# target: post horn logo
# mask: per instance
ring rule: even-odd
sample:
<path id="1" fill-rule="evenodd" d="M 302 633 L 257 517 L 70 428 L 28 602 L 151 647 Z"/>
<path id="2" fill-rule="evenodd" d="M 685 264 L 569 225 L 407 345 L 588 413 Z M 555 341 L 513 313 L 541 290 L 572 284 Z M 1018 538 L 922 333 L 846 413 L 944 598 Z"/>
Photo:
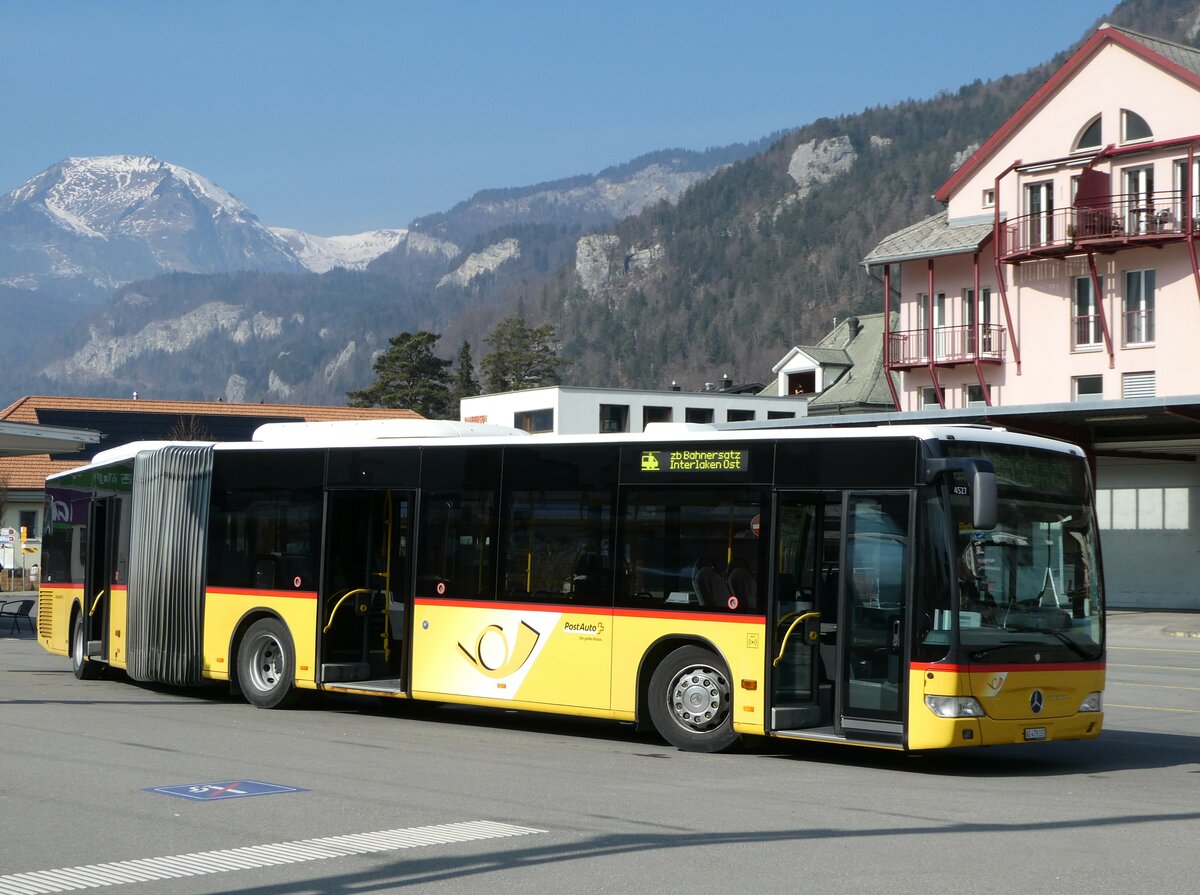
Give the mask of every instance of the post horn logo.
<path id="1" fill-rule="evenodd" d="M 517 631 L 515 645 L 511 645 L 502 628 L 497 624 L 488 625 L 480 632 L 473 651 L 459 642 L 458 647 L 464 656 L 479 672 L 492 679 L 507 677 L 519 670 L 529 659 L 540 637 L 540 633 L 522 620 Z"/>

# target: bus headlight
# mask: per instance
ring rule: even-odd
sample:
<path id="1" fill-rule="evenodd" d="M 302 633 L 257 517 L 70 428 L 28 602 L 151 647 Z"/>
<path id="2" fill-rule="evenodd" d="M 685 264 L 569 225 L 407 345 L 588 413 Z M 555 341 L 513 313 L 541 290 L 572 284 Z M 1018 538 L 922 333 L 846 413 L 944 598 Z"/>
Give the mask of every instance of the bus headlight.
<path id="1" fill-rule="evenodd" d="M 1080 705 L 1079 712 L 1101 712 L 1103 709 L 1103 693 L 1098 691 L 1089 694 Z"/>
<path id="2" fill-rule="evenodd" d="M 960 718 L 983 717 L 984 712 L 979 702 L 971 697 L 925 695 L 925 701 L 930 710 L 940 718 Z"/>

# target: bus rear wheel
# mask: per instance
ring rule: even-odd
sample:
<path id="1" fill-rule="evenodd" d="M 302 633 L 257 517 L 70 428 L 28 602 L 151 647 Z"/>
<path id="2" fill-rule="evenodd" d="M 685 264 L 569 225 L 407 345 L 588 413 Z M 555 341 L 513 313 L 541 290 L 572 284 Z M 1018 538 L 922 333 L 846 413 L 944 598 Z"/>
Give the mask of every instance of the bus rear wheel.
<path id="1" fill-rule="evenodd" d="M 681 750 L 697 752 L 718 752 L 728 750 L 741 739 L 732 726 L 732 694 L 729 675 L 718 656 L 706 648 L 690 645 L 674 650 L 660 663 L 652 675 L 649 686 L 649 714 L 655 727 L 663 738 Z"/>
<path id="2" fill-rule="evenodd" d="M 70 654 L 73 672 L 76 678 L 82 680 L 96 679 L 100 675 L 101 667 L 98 663 L 89 660 L 87 656 L 87 644 L 83 612 L 79 610 L 75 615 L 72 624 L 70 647 Z"/>
<path id="3" fill-rule="evenodd" d="M 256 621 L 247 631 L 238 649 L 238 682 L 244 695 L 250 703 L 259 708 L 283 708 L 293 703 L 298 696 L 294 683 L 295 653 L 290 635 L 285 625 L 276 619 L 269 618 Z"/>

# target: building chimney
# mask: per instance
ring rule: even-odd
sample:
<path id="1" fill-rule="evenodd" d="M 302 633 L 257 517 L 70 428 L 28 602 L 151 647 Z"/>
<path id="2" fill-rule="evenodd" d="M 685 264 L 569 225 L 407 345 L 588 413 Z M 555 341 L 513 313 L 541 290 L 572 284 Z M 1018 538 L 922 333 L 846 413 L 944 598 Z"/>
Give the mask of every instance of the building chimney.
<path id="1" fill-rule="evenodd" d="M 733 382 L 728 374 L 723 374 L 720 385 L 721 391 L 727 391 L 733 388 Z"/>
<path id="2" fill-rule="evenodd" d="M 848 318 L 847 322 L 847 332 L 844 347 L 848 346 L 862 330 L 862 324 L 857 316 Z"/>

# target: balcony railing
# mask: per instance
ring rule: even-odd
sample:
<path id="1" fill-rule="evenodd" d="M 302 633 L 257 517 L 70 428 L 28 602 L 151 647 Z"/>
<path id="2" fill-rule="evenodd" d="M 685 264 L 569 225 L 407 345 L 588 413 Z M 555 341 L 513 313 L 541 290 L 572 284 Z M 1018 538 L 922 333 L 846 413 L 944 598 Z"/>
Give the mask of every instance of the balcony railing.
<path id="1" fill-rule="evenodd" d="M 933 332 L 933 363 L 952 364 L 970 362 L 977 360 L 992 363 L 1004 362 L 1006 344 L 1005 331 L 1002 326 L 989 324 L 977 327 L 969 326 L 934 327 Z M 926 329 L 893 331 L 889 335 L 889 364 L 896 366 L 912 366 L 930 363 L 930 331 Z"/>
<path id="2" fill-rule="evenodd" d="M 1153 308 L 1125 311 L 1123 315 L 1123 336 L 1125 345 L 1142 344 L 1154 342 L 1155 338 L 1154 325 L 1154 312 Z"/>
<path id="3" fill-rule="evenodd" d="M 1072 207 L 1017 216 L 1002 222 L 998 236 L 1000 257 L 1051 255 L 1109 243 L 1157 243 L 1187 235 L 1184 195 L 1177 191 L 1160 191 L 1142 195 L 1118 194 L 1082 207 Z M 1193 196 L 1192 227 L 1200 233 L 1200 202 Z"/>

